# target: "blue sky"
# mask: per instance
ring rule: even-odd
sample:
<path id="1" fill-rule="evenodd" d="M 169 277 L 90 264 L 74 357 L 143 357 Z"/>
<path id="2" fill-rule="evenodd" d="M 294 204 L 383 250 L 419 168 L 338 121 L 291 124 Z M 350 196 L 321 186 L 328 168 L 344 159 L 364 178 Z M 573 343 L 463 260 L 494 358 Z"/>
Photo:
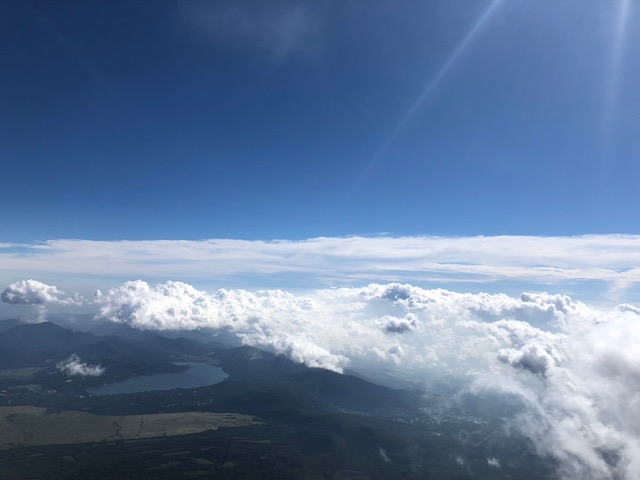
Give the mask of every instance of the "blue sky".
<path id="1" fill-rule="evenodd" d="M 3 182 L 0 191 L 0 282 L 6 284 L 32 278 L 84 294 L 138 277 L 150 282 L 185 281 L 202 288 L 284 288 L 292 290 L 397 282 L 478 292 L 554 291 L 595 302 L 636 301 L 640 272 L 639 183 L 640 177 L 640 88 L 640 10 L 632 1 L 442 0 L 394 2 L 287 1 L 275 2 L 226 1 L 92 2 L 3 2 L 0 6 L 0 52 L 3 69 L 0 98 L 0 158 Z"/>
<path id="2" fill-rule="evenodd" d="M 3 75 L 0 97 L 0 160 L 3 166 L 1 233 L 4 241 L 29 242 L 58 238 L 119 239 L 304 238 L 387 232 L 397 235 L 424 235 L 638 233 L 640 128 L 637 118 L 639 95 L 640 14 L 634 4 L 627 9 L 625 36 L 620 40 L 622 1 L 444 1 L 402 3 L 314 2 L 4 2 L 0 11 Z M 419 98 L 490 6 L 492 11 L 423 102 Z M 383 149 L 388 138 L 414 105 L 416 111 Z"/>

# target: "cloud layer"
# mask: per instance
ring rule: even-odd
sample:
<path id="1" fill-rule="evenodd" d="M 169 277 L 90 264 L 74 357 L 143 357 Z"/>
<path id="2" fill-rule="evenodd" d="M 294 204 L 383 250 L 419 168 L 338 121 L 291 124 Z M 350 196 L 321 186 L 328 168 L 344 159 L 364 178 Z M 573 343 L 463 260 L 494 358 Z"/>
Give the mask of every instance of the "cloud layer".
<path id="1" fill-rule="evenodd" d="M 92 280 L 143 278 L 149 280 L 174 279 L 220 287 L 232 285 L 255 288 L 276 286 L 290 289 L 361 285 L 373 282 L 411 282 L 415 284 L 446 286 L 464 285 L 467 290 L 503 289 L 517 284 L 522 289 L 573 291 L 593 301 L 628 301 L 634 286 L 640 282 L 640 236 L 624 235 L 591 235 L 571 237 L 539 237 L 517 236 L 482 237 L 368 237 L 318 238 L 296 241 L 285 240 L 253 241 L 222 239 L 195 241 L 115 241 L 51 240 L 41 244 L 0 244 L 0 280 L 9 283 L 30 276 Z M 490 288 L 491 283 L 500 287 Z"/>
<path id="2" fill-rule="evenodd" d="M 341 371 L 347 367 L 362 371 L 390 372 L 426 385 L 441 377 L 464 378 L 468 389 L 475 392 L 496 392 L 516 399 L 525 407 L 511 425 L 532 439 L 540 454 L 558 459 L 562 478 L 635 478 L 640 476 L 640 423 L 636 414 L 640 405 L 640 393 L 636 387 L 640 378 L 640 316 L 636 308 L 627 304 L 610 311 L 601 311 L 563 295 L 524 292 L 518 299 L 502 294 L 468 294 L 439 289 L 429 290 L 406 284 L 374 284 L 357 288 L 322 289 L 303 296 L 280 290 L 220 290 L 211 295 L 181 282 L 166 282 L 153 287 L 142 281 L 132 281 L 98 295 L 99 317 L 126 323 L 141 329 L 166 330 L 181 329 L 226 332 L 249 344 L 277 351 L 305 364 Z"/>
<path id="3" fill-rule="evenodd" d="M 218 334 L 283 354 L 296 361 L 341 372 L 348 368 L 371 374 L 398 376 L 428 387 L 443 379 L 451 379 L 468 392 L 499 394 L 523 406 L 511 426 L 531 438 L 540 454 L 557 459 L 560 478 L 640 478 L 640 421 L 635 413 L 640 409 L 640 309 L 627 303 L 604 311 L 564 295 L 528 291 L 516 297 L 500 293 L 463 293 L 442 289 L 427 289 L 406 283 L 371 284 L 361 287 L 323 288 L 303 295 L 281 290 L 220 289 L 211 294 L 183 282 L 171 281 L 152 285 L 137 279 L 98 293 L 92 305 L 98 318 L 130 325 L 138 329 L 201 331 L 205 339 Z M 13 283 L 0 296 L 4 301 L 14 304 L 72 304 L 78 300 L 63 294 L 60 288 L 31 280 Z M 57 366 L 68 375 L 101 375 L 103 367 L 86 365 L 74 355 Z"/>

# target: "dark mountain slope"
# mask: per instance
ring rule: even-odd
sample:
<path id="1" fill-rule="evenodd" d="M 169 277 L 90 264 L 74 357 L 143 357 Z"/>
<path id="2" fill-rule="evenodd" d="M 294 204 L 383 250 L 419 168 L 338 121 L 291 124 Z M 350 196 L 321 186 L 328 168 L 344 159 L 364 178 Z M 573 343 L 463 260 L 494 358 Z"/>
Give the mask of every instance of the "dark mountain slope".
<path id="1" fill-rule="evenodd" d="M 19 319 L 8 319 L 4 320 L 0 320 L 0 333 L 1 333 L 14 327 L 18 325 L 21 323 Z"/>
<path id="2" fill-rule="evenodd" d="M 81 345 L 85 345 L 102 341 L 102 338 L 87 332 L 79 332 L 67 329 L 50 322 L 44 322 L 42 323 L 17 325 L 1 333 L 0 334 L 0 349 L 4 348 L 18 351 L 31 352 L 58 352 L 62 351 L 66 352 Z"/>

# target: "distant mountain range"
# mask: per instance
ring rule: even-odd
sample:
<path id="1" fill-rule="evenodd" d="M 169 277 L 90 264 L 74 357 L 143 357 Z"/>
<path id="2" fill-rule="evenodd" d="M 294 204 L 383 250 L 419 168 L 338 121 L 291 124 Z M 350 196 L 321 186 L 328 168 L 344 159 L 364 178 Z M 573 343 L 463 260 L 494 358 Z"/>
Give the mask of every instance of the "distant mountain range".
<path id="1" fill-rule="evenodd" d="M 96 335 L 92 333 L 72 330 L 49 322 L 29 324 L 20 324 L 12 320 L 0 321 L 0 368 L 14 368 L 39 367 L 43 369 L 35 379 L 46 388 L 67 389 L 83 389 L 103 383 L 120 380 L 134 376 L 178 371 L 185 368 L 174 363 L 175 357 L 187 354 L 201 354 L 206 350 L 206 346 L 190 340 L 180 339 L 167 339 L 151 332 L 140 332 L 138 340 L 112 335 Z M 87 377 L 77 376 L 72 385 L 63 385 L 67 380 L 57 368 L 58 363 L 68 359 L 74 354 L 85 364 L 104 367 L 104 374 L 98 377 Z"/>
<path id="2" fill-rule="evenodd" d="M 507 435 L 504 420 L 480 404 L 461 411 L 445 394 L 381 386 L 362 378 L 298 364 L 288 358 L 248 346 L 238 346 L 169 337 L 119 324 L 93 325 L 93 332 L 73 330 L 71 320 L 62 326 L 54 323 L 22 324 L 16 320 L 0 321 L 0 406 L 33 405 L 47 408 L 47 412 L 81 411 L 110 416 L 192 412 L 235 412 L 260 417 L 263 426 L 247 427 L 242 434 L 222 430 L 187 438 L 149 440 L 138 447 L 155 453 L 147 463 L 133 462 L 124 466 L 127 451 L 135 444 L 126 444 L 117 458 L 113 456 L 108 443 L 80 446 L 41 448 L 0 450 L 0 476 L 13 471 L 8 478 L 24 478 L 20 472 L 49 468 L 49 462 L 70 455 L 87 461 L 65 466 L 73 475 L 63 472 L 46 478 L 112 478 L 113 471 L 128 469 L 131 478 L 180 478 L 188 461 L 168 463 L 165 454 L 184 453 L 186 443 L 209 458 L 207 465 L 220 465 L 220 478 L 397 479 L 455 478 L 460 479 L 549 479 L 550 466 L 534 454 L 527 440 Z M 187 361 L 218 366 L 229 375 L 224 381 L 200 387 L 110 395 L 91 395 L 86 389 L 147 374 L 185 371 Z M 86 368 L 102 367 L 100 375 L 71 376 L 57 365 L 71 360 Z M 244 475 L 226 471 L 229 463 L 245 466 Z M 499 470 L 487 461 L 496 457 L 502 458 Z M 219 447 L 205 451 L 211 441 Z M 103 462 L 97 471 L 93 466 L 98 461 Z"/>
<path id="3" fill-rule="evenodd" d="M 175 363 L 201 359 L 218 365 L 231 376 L 224 385 L 209 386 L 230 406 L 249 405 L 257 406 L 260 411 L 282 408 L 283 404 L 270 404 L 269 395 L 287 396 L 291 401 L 286 408 L 295 403 L 307 410 L 330 412 L 365 412 L 378 415 L 400 410 L 416 409 L 420 393 L 393 389 L 374 384 L 360 378 L 298 364 L 285 357 L 248 346 L 227 348 L 215 342 L 203 343 L 181 338 L 167 338 L 153 332 L 135 330 L 128 326 L 116 324 L 98 329 L 103 335 L 69 329 L 50 322 L 21 324 L 14 320 L 0 321 L 0 360 L 2 368 L 39 367 L 43 369 L 32 379 L 45 387 L 63 391 L 78 390 L 135 376 L 178 371 L 186 367 Z M 104 374 L 98 377 L 75 378 L 71 385 L 55 365 L 75 354 L 85 364 L 104 367 Z"/>

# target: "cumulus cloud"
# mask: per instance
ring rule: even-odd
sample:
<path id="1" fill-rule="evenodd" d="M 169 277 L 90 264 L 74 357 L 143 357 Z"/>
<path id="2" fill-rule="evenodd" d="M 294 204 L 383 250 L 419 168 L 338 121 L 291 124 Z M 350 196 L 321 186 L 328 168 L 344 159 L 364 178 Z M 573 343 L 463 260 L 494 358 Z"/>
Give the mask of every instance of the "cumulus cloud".
<path id="1" fill-rule="evenodd" d="M 545 351 L 554 359 L 560 356 L 553 344 L 563 335 L 533 327 L 534 322 L 556 330 L 572 323 L 594 325 L 605 315 L 580 302 L 569 302 L 571 309 L 557 309 L 557 295 L 536 294 L 536 301 L 531 301 L 532 294 L 523 294 L 519 300 L 503 294 L 468 294 L 439 289 L 428 290 L 410 285 L 393 284 L 383 285 L 373 284 L 366 287 L 317 290 L 307 295 L 297 295 L 281 290 L 219 290 L 211 295 L 184 283 L 171 281 L 153 286 L 141 280 L 127 282 L 97 295 L 98 316 L 116 322 L 125 322 L 136 328 L 159 330 L 190 330 L 205 329 L 230 331 L 247 343 L 271 347 L 308 363 L 321 363 L 326 366 L 329 358 L 333 363 L 330 367 L 337 371 L 357 360 L 387 361 L 391 351 L 395 357 L 409 354 L 414 364 L 417 357 L 440 367 L 459 364 L 464 357 L 443 347 L 460 338 L 473 338 L 473 343 L 502 352 L 499 361 L 503 363 L 526 365 L 525 357 Z M 464 356 L 473 365 L 478 348 L 471 348 Z M 572 321 L 567 321 L 567 311 Z"/>
<path id="2" fill-rule="evenodd" d="M 198 290 L 190 285 L 180 282 L 168 282 L 152 288 L 145 282 L 139 280 L 127 282 L 116 289 L 110 289 L 106 295 L 99 291 L 96 294 L 96 302 L 101 305 L 99 316 L 118 322 L 126 322 L 135 328 L 159 330 L 192 330 L 204 327 L 218 328 L 222 325 L 218 318 L 215 300 L 206 293 Z"/>
<path id="3" fill-rule="evenodd" d="M 212 295 L 181 282 L 168 282 L 151 287 L 145 282 L 139 280 L 127 282 L 118 287 L 96 295 L 96 301 L 100 306 L 98 316 L 120 323 L 127 323 L 136 328 L 158 330 L 190 330 L 205 329 L 222 330 L 233 333 L 246 343 L 271 348 L 307 365 L 341 371 L 346 359 L 341 355 L 334 354 L 306 331 L 296 332 L 296 329 L 288 329 L 285 323 L 290 322 L 301 324 L 315 305 L 311 298 L 299 298 L 289 293 L 277 290 L 253 293 L 242 290 L 220 290 Z"/>
<path id="4" fill-rule="evenodd" d="M 526 340 L 522 346 L 503 349 L 498 352 L 499 360 L 524 373 L 516 376 L 507 371 L 501 373 L 500 381 L 479 378 L 476 385 L 517 396 L 527 406 L 513 425 L 532 439 L 540 454 L 557 458 L 561 467 L 559 476 L 563 478 L 640 478 L 640 424 L 635 413 L 640 406 L 640 394 L 637 389 L 640 369 L 640 334 L 638 330 L 640 316 L 626 309 L 622 312 L 617 309 L 591 323 L 590 327 L 553 334 L 543 332 Z M 530 382 L 526 374 L 536 376 L 540 381 Z"/>
<path id="5" fill-rule="evenodd" d="M 56 286 L 50 285 L 31 279 L 27 279 L 13 283 L 0 293 L 0 299 L 3 303 L 11 305 L 24 305 L 33 306 L 35 315 L 29 318 L 29 320 L 40 321 L 44 320 L 46 313 L 46 305 L 78 305 L 82 303 L 82 299 L 77 293 L 74 297 L 69 296 Z"/>
<path id="6" fill-rule="evenodd" d="M 409 284 L 373 284 L 363 287 L 320 289 L 304 295 L 278 290 L 218 290 L 213 295 L 181 282 L 168 282 L 153 286 L 141 281 L 127 282 L 98 295 L 99 316 L 142 329 L 168 330 L 178 329 L 222 331 L 248 344 L 279 352 L 299 362 L 340 372 L 347 368 L 364 371 L 393 372 L 426 384 L 444 375 L 464 379 L 470 392 L 497 392 L 517 399 L 524 407 L 510 426 L 531 438 L 540 454 L 555 458 L 560 466 L 560 478 L 640 478 L 640 421 L 635 414 L 640 408 L 640 393 L 637 388 L 640 377 L 640 316 L 636 308 L 627 304 L 611 310 L 600 310 L 564 295 L 526 292 L 516 298 L 504 294 L 460 293 L 442 289 L 425 289 Z"/>
<path id="7" fill-rule="evenodd" d="M 547 371 L 552 365 L 556 364 L 553 345 L 544 345 L 533 343 L 526 345 L 520 349 L 503 349 L 498 352 L 498 359 L 503 362 L 518 368 L 521 368 L 535 374 L 545 375 Z"/>
<path id="8" fill-rule="evenodd" d="M 386 316 L 380 319 L 378 322 L 379 327 L 386 333 L 404 333 L 413 330 L 417 328 L 417 317 L 413 314 L 409 313 L 403 318 L 399 318 L 391 316 Z"/>
<path id="9" fill-rule="evenodd" d="M 32 279 L 17 282 L 10 285 L 0 294 L 0 299 L 5 303 L 17 305 L 17 304 L 38 305 L 48 303 L 73 304 L 78 302 L 73 298 L 67 297 L 65 293 L 56 286 L 48 285 Z"/>
<path id="10" fill-rule="evenodd" d="M 73 354 L 65 360 L 57 363 L 56 367 L 59 371 L 68 376 L 97 377 L 101 375 L 105 372 L 105 368 L 99 365 L 90 365 L 81 361 L 78 355 Z"/>

